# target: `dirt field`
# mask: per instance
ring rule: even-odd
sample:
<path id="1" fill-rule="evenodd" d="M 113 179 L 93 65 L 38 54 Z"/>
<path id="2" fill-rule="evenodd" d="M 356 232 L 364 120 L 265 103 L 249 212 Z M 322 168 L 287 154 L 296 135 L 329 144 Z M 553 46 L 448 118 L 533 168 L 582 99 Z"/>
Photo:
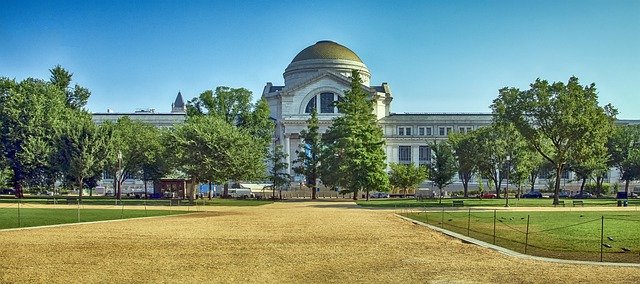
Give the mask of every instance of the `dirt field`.
<path id="1" fill-rule="evenodd" d="M 15 231 L 0 232 L 0 283 L 67 283 L 71 282 L 148 283 L 222 282 L 315 283 L 333 282 L 346 283 L 593 283 L 639 283 L 640 269 L 581 265 L 567 265 L 516 259 L 450 238 L 398 218 L 390 211 L 361 209 L 349 202 L 288 202 L 256 207 L 212 207 L 211 211 L 182 216 Z"/>

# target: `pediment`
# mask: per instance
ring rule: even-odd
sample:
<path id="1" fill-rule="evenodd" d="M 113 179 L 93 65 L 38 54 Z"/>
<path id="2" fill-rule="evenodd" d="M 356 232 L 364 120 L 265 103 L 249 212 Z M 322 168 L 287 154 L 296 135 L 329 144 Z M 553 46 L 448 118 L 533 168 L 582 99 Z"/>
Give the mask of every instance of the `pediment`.
<path id="1" fill-rule="evenodd" d="M 294 95 L 300 90 L 308 87 L 319 82 L 324 79 L 328 79 L 337 83 L 344 86 L 346 90 L 349 89 L 351 83 L 351 79 L 338 73 L 327 70 L 320 70 L 318 74 L 294 86 L 283 89 L 284 95 Z M 364 90 L 370 93 L 374 93 L 375 91 L 373 88 L 363 85 L 362 86 Z"/>

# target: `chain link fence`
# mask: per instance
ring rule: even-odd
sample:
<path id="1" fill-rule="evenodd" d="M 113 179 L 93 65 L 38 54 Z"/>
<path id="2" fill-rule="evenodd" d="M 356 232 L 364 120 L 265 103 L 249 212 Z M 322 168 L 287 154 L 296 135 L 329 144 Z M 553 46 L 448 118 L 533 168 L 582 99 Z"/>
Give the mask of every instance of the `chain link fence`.
<path id="1" fill-rule="evenodd" d="M 632 210 L 618 211 L 560 211 L 520 212 L 514 211 L 461 209 L 455 210 L 443 208 L 438 210 L 409 208 L 397 208 L 397 213 L 404 216 L 489 243 L 504 247 L 514 251 L 526 254 L 552 258 L 595 261 L 640 263 L 640 212 Z"/>

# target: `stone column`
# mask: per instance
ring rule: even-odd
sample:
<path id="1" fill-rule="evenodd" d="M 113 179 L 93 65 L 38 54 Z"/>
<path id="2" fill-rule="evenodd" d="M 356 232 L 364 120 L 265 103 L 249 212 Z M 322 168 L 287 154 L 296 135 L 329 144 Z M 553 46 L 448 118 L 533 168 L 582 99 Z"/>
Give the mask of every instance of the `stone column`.
<path id="1" fill-rule="evenodd" d="M 288 133 L 285 133 L 284 135 L 285 139 L 284 143 L 285 153 L 287 154 L 286 161 L 288 166 L 287 167 L 287 172 L 290 174 L 292 174 L 291 169 L 291 153 L 290 148 L 291 150 L 290 141 L 290 136 L 292 136 Z"/>

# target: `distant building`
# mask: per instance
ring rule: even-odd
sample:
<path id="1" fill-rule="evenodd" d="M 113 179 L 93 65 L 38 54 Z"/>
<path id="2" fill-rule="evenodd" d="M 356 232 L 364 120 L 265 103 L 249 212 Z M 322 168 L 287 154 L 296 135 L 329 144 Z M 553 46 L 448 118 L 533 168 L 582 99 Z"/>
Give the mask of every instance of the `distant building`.
<path id="1" fill-rule="evenodd" d="M 350 87 L 351 70 L 358 70 L 363 80 L 363 87 L 374 102 L 374 113 L 384 134 L 387 163 L 404 163 L 427 164 L 431 162 L 432 153 L 428 142 L 446 140 L 449 133 L 456 132 L 469 132 L 492 123 L 491 113 L 408 113 L 400 114 L 391 112 L 392 92 L 388 83 L 374 85 L 370 83 L 371 74 L 364 62 L 350 49 L 332 41 L 320 41 L 299 52 L 284 71 L 284 85 L 280 86 L 267 83 L 263 90 L 262 97 L 266 99 L 269 105 L 271 117 L 276 124 L 274 139 L 274 144 L 283 145 L 283 149 L 288 153 L 289 173 L 294 174 L 291 169 L 297 150 L 300 146 L 300 132 L 307 128 L 307 122 L 313 109 L 317 109 L 320 128 L 320 132 L 324 133 L 332 123 L 332 119 L 340 115 L 334 104 Z M 95 113 L 93 119 L 97 124 L 109 120 L 114 121 L 125 115 L 132 119 L 146 122 L 161 127 L 170 127 L 184 121 L 186 117 L 186 106 L 182 96 L 180 91 L 171 107 L 171 113 L 157 113 L 153 110 L 143 110 L 132 113 Z M 562 177 L 564 187 L 575 188 L 574 175 L 567 171 Z M 618 178 L 618 172 L 612 169 L 607 176 L 608 181 L 615 182 Z M 640 124 L 640 120 L 619 120 L 618 124 Z M 459 190 L 462 186 L 457 182 L 450 186 L 448 190 Z M 421 187 L 430 187 L 430 183 L 426 181 Z M 545 184 L 544 175 L 540 184 Z M 300 181 L 302 177 L 296 177 L 296 181 Z"/>

